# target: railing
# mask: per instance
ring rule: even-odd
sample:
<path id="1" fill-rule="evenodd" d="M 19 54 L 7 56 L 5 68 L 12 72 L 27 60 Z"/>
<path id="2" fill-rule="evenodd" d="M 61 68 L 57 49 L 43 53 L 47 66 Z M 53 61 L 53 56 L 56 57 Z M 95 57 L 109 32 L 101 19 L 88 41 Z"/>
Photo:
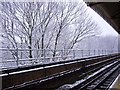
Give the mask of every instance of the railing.
<path id="1" fill-rule="evenodd" d="M 1 57 L 0 65 L 2 68 L 3 69 L 13 68 L 17 67 L 30 65 L 43 64 L 51 63 L 55 62 L 59 62 L 65 60 L 71 60 L 80 58 L 89 57 L 95 56 L 106 55 L 114 53 L 118 53 L 117 52 L 116 50 L 57 50 L 53 51 L 55 50 L 46 49 L 40 50 L 42 49 L 17 49 L 19 48 L 15 49 L 9 49 L 4 48 L 0 49 L 0 59 Z M 31 52 L 32 57 L 30 58 L 29 59 L 29 55 Z M 53 56 L 53 52 L 55 52 L 55 56 Z"/>

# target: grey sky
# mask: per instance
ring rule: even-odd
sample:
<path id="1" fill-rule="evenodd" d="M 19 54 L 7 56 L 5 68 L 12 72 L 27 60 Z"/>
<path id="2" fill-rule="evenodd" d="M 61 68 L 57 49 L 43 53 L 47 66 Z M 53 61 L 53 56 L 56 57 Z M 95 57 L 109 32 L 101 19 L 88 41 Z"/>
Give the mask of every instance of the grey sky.
<path id="1" fill-rule="evenodd" d="M 93 18 L 98 24 L 101 28 L 100 32 L 101 31 L 100 37 L 101 36 L 106 36 L 111 35 L 109 36 L 113 35 L 111 36 L 117 36 L 118 34 L 106 21 L 93 10 L 91 8 L 87 7 L 87 5 L 86 4 L 86 8 L 88 8 L 88 10 L 90 14 Z M 62 1 L 65 2 L 69 2 L 67 1 L 73 2 L 73 0 L 68 0 L 64 1 L 66 0 L 61 0 Z M 19 41 L 20 43 L 20 39 L 16 37 L 18 43 Z M 33 0 L 36 1 L 46 1 L 44 0 Z M 46 0 L 49 1 L 57 1 L 55 0 Z M 84 1 L 83 0 L 79 0 L 79 3 L 80 2 Z M 74 0 L 74 2 L 78 1 L 78 0 Z M 23 0 L 19 0 L 17 1 L 21 1 Z M 58 0 L 59 2 L 60 0 Z M 27 1 L 28 0 L 26 0 L 26 1 Z"/>

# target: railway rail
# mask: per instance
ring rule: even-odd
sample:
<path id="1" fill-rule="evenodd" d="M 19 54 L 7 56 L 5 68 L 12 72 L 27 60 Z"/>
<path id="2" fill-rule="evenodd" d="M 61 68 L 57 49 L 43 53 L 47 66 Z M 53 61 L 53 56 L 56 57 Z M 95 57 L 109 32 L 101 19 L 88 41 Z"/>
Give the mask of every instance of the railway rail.
<path id="1" fill-rule="evenodd" d="M 107 56 L 108 55 L 94 57 L 81 59 L 66 61 L 54 63 L 42 65 L 38 65 L 34 66 L 24 67 L 8 70 L 3 71 L 2 75 L 1 76 L 3 80 L 3 90 L 12 90 L 10 89 L 17 90 L 33 90 L 33 89 L 37 90 L 41 88 L 44 90 L 46 88 L 51 88 L 51 89 L 59 87 L 59 86 L 69 82 L 74 82 L 72 81 L 77 80 L 80 75 L 83 76 L 87 75 L 84 73 L 89 73 L 94 72 L 106 65 L 107 65 L 114 62 L 120 57 L 119 54 L 113 54 L 115 55 L 111 55 Z M 58 81 L 57 82 L 57 83 L 54 82 Z M 20 78 L 21 77 L 23 78 Z"/>
<path id="2" fill-rule="evenodd" d="M 120 69 L 120 61 L 119 60 L 111 64 L 106 66 L 93 74 L 88 77 L 80 82 L 81 83 L 77 84 L 68 90 L 108 90 L 110 86 L 116 78 L 120 73 L 119 71 Z"/>

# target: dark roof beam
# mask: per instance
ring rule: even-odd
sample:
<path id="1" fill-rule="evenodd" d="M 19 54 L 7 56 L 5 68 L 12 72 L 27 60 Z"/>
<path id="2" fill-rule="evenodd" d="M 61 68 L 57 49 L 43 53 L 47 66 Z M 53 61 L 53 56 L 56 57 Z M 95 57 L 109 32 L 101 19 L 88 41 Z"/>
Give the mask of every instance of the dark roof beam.
<path id="1" fill-rule="evenodd" d="M 87 3 L 87 5 L 91 7 L 102 3 L 103 2 L 99 2 L 95 3 Z"/>
<path id="2" fill-rule="evenodd" d="M 111 15 L 111 19 L 116 19 L 120 18 L 120 11 L 117 12 L 117 13 L 112 16 Z"/>

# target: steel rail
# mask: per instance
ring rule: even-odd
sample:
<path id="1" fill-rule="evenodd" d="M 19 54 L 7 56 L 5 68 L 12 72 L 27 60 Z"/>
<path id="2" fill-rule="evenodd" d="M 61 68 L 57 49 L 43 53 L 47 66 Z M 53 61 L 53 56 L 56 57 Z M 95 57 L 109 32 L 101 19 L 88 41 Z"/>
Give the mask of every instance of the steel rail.
<path id="1" fill-rule="evenodd" d="M 109 67 L 107 67 L 102 70 L 101 71 L 94 74 L 82 82 L 75 86 L 70 89 L 71 90 L 94 90 L 98 87 L 99 87 L 102 82 L 106 80 L 106 78 L 108 78 L 112 73 L 113 75 L 113 71 L 114 73 L 116 69 L 117 70 L 120 66 L 120 64 L 119 66 L 120 62 L 118 61 L 112 65 L 109 65 Z"/>
<path id="2" fill-rule="evenodd" d="M 23 84 L 23 85 L 18 85 L 12 88 L 20 89 L 21 90 L 25 88 L 28 88 L 32 86 L 32 89 L 33 87 L 36 87 L 37 84 L 41 84 L 41 85 L 47 82 L 48 82 L 55 79 L 58 79 L 58 78 L 63 77 L 65 78 L 65 76 L 69 76 L 70 74 L 74 74 L 75 72 L 80 72 L 83 71 L 81 68 L 78 68 L 78 69 L 72 69 L 72 70 L 69 70 L 62 73 L 58 73 L 53 75 L 51 75 L 51 77 L 48 77 L 48 79 L 46 78 L 46 79 L 38 80 L 33 82 L 26 82 L 26 84 Z M 100 63 L 96 63 L 96 65 L 95 64 L 90 66 L 90 65 L 87 67 L 84 68 L 85 69 L 85 68 L 89 68 L 90 69 L 89 67 L 91 67 L 94 66 L 94 70 L 92 71 L 91 69 L 91 72 L 96 71 L 98 68 L 96 68 L 96 70 L 95 70 L 95 67 L 99 64 L 100 64 L 99 67 L 100 68 L 102 66 L 102 64 L 104 64 L 104 66 L 106 65 L 105 62 L 108 62 L 105 60 L 105 62 L 102 61 L 101 64 Z M 111 59 L 115 59 L 115 57 L 114 58 L 112 57 L 112 58 L 108 59 L 110 61 Z M 108 63 L 107 63 L 108 64 Z M 100 65 L 101 65 L 101 66 Z M 40 86 L 40 85 L 39 85 Z M 10 88 L 11 89 L 11 88 Z M 22 89 L 21 88 L 22 88 Z"/>

